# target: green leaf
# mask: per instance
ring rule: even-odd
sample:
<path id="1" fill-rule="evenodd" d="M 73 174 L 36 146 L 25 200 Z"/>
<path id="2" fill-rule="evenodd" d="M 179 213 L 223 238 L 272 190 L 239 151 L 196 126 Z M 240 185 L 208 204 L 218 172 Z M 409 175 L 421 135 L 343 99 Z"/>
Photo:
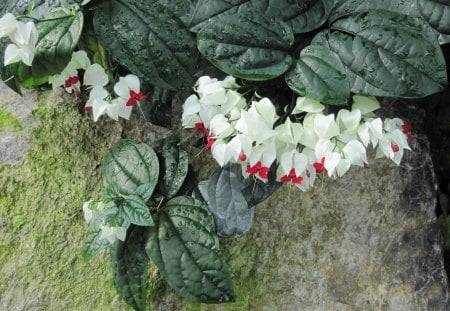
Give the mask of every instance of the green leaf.
<path id="1" fill-rule="evenodd" d="M 145 81 L 159 87 L 174 90 L 191 88 L 194 83 L 193 74 L 195 70 L 195 62 L 191 61 L 196 57 L 195 39 L 192 34 L 188 31 L 177 17 L 167 9 L 157 3 L 149 4 L 145 1 L 139 0 L 110 0 L 96 10 L 94 18 L 94 28 L 100 40 L 116 61 Z"/>
<path id="2" fill-rule="evenodd" d="M 293 42 L 293 34 L 291 29 L 288 25 L 281 21 L 267 16 L 255 13 L 242 13 L 238 14 L 222 16 L 206 24 L 197 35 L 197 44 L 200 51 L 208 60 L 220 69 L 228 74 L 238 77 L 250 80 L 266 80 L 274 78 L 284 73 L 291 65 L 292 59 L 288 51 Z"/>
<path id="3" fill-rule="evenodd" d="M 276 17 L 283 20 L 293 29 L 294 33 L 304 33 L 316 29 L 324 23 L 328 16 L 334 3 L 334 0 L 308 0 L 300 1 L 280 0 L 276 1 L 268 0 L 237 0 L 233 1 L 215 0 L 172 1 L 170 0 L 160 0 L 158 2 L 171 9 L 185 24 L 192 31 L 197 32 L 201 30 L 208 21 L 215 22 L 223 16 L 246 12 L 252 12 L 257 14 Z"/>
<path id="4" fill-rule="evenodd" d="M 45 83 L 47 80 L 48 76 L 60 73 L 67 65 L 71 59 L 72 53 L 76 47 L 82 31 L 83 25 L 84 15 L 80 12 L 68 15 L 65 11 L 58 10 L 51 13 L 45 17 L 45 21 L 37 23 L 36 26 L 39 36 L 36 47 L 36 51 L 32 66 L 30 67 L 20 62 L 10 66 L 12 72 L 21 85 L 28 87 L 36 86 Z"/>
<path id="5" fill-rule="evenodd" d="M 103 183 L 106 188 L 111 188 L 116 189 L 115 192 L 125 195 L 133 195 L 138 193 L 143 195 L 142 199 L 146 202 L 150 197 L 158 181 L 159 169 L 159 164 L 157 156 L 153 149 L 144 143 L 124 139 L 115 144 L 104 159 L 102 168 L 103 178 Z"/>
<path id="6" fill-rule="evenodd" d="M 373 0 L 369 1 L 365 0 L 337 0 L 328 19 L 332 22 L 336 20 L 345 16 L 350 15 L 357 13 L 369 12 L 375 10 L 385 10 L 392 11 L 403 14 L 411 16 L 420 16 L 417 4 L 417 0 L 403 0 L 399 1 L 385 0 Z"/>
<path id="7" fill-rule="evenodd" d="M 326 71 L 333 72 L 331 59 L 334 53 L 339 56 L 340 62 L 335 63 L 335 72 L 339 74 L 342 72 L 341 62 L 345 69 L 344 73 L 350 87 L 350 92 L 378 96 L 412 98 L 423 97 L 441 91 L 445 86 L 447 81 L 445 60 L 432 28 L 421 18 L 408 16 L 389 11 L 375 10 L 370 12 L 351 15 L 337 21 L 331 26 L 331 30 L 320 33 L 314 38 L 311 44 L 317 49 L 316 45 L 322 45 L 320 52 L 328 56 L 315 64 L 314 74 L 323 78 Z M 331 102 L 330 95 L 336 96 L 339 103 L 341 95 L 334 89 L 328 94 L 319 90 L 305 89 L 306 94 L 314 95 L 317 99 L 328 98 L 327 102 Z M 289 86 L 308 86 L 297 74 L 296 80 L 289 79 Z M 328 49 L 332 52 L 323 52 Z M 343 88 L 347 87 L 340 82 Z"/>
<path id="8" fill-rule="evenodd" d="M 158 185 L 157 190 L 160 194 L 169 199 L 175 196 L 181 188 L 188 172 L 188 153 L 180 146 L 179 139 L 174 136 L 170 136 L 161 142 L 161 146 L 156 150 L 160 156 L 160 181 Z"/>
<path id="9" fill-rule="evenodd" d="M 327 104 L 334 105 L 345 104 L 350 94 L 350 85 L 346 75 L 346 69 L 337 54 L 324 46 L 312 44 L 301 51 L 300 57 L 293 68 L 286 74 L 285 78 L 288 86 L 300 95 L 316 99 Z"/>
<path id="10" fill-rule="evenodd" d="M 221 303 L 234 301 L 234 294 L 230 276 L 226 263 L 219 250 L 218 239 L 214 231 L 214 223 L 213 218 L 207 207 L 199 201 L 189 197 L 176 197 L 168 202 L 164 208 L 155 217 L 155 227 L 149 227 L 149 237 L 145 248 L 148 255 L 154 262 L 171 287 L 181 295 L 192 300 L 207 303 Z"/>
<path id="11" fill-rule="evenodd" d="M 244 184 L 244 179 L 241 172 L 241 165 L 237 164 L 232 164 L 216 170 L 209 179 L 208 188 L 208 206 L 212 213 L 215 221 L 218 235 L 222 237 L 236 237 L 241 236 L 249 231 L 253 222 L 254 212 L 254 208 L 249 208 L 247 201 L 241 190 Z"/>
<path id="12" fill-rule="evenodd" d="M 120 210 L 124 218 L 131 223 L 140 226 L 153 226 L 154 222 L 151 214 L 149 209 L 146 204 L 146 203 L 140 196 L 136 195 L 130 195 L 126 196 L 123 196 L 123 200 L 120 205 Z"/>
<path id="13" fill-rule="evenodd" d="M 146 228 L 136 226 L 131 228 L 124 243 L 117 241 L 111 251 L 111 255 L 114 281 L 114 285 L 117 291 L 124 301 L 136 310 L 145 310 L 146 306 L 146 282 L 148 275 L 148 258 L 145 252 L 145 245 L 147 237 L 147 232 Z"/>
<path id="14" fill-rule="evenodd" d="M 418 7 L 421 14 L 428 22 L 432 27 L 442 34 L 450 34 L 450 1 L 442 0 L 417 0 Z"/>
<path id="15" fill-rule="evenodd" d="M 92 258 L 101 251 L 105 249 L 109 246 L 109 244 L 108 240 L 104 239 L 100 239 L 101 230 L 98 223 L 98 225 L 89 225 L 88 234 L 84 242 L 83 246 L 83 250 L 82 254 L 84 259 L 88 260 Z"/>

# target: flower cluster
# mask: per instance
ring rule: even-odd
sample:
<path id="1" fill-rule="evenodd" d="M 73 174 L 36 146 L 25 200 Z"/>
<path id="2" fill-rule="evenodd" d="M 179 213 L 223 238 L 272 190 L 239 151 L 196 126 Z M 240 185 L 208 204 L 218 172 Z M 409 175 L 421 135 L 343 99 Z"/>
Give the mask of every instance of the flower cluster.
<path id="1" fill-rule="evenodd" d="M 81 81 L 78 70 L 85 70 L 83 78 L 83 85 L 90 90 L 89 98 L 84 108 L 87 111 L 92 111 L 94 121 L 97 121 L 102 114 L 106 114 L 111 118 L 117 121 L 119 117 L 129 120 L 132 108 L 136 103 L 145 99 L 144 95 L 140 90 L 140 82 L 137 76 L 130 74 L 124 77 L 120 77 L 118 82 L 113 87 L 115 94 L 118 96 L 114 98 L 106 88 L 109 83 L 109 78 L 104 69 L 98 64 L 91 64 L 91 63 L 85 51 L 78 51 L 73 53 L 70 62 L 60 74 L 49 77 L 49 83 L 55 88 L 62 86 L 69 93 L 73 93 L 77 98 L 81 93 Z"/>
<path id="2" fill-rule="evenodd" d="M 326 174 L 330 177 L 343 176 L 352 165 L 363 167 L 367 162 L 366 148 L 370 145 L 376 149 L 376 157 L 387 157 L 399 165 L 405 149 L 410 150 L 408 143 L 412 141 L 411 126 L 398 118 L 382 120 L 376 117 L 373 112 L 380 107 L 378 101 L 373 97 L 354 95 L 351 110 L 342 109 L 335 115 L 325 113 L 325 107 L 319 101 L 304 97 L 299 97 L 291 115 L 282 120 L 276 112 L 276 108 L 267 97 L 248 103 L 244 97 L 237 92 L 238 86 L 231 76 L 222 81 L 208 77 L 201 77 L 197 82 L 194 89 L 196 93 L 188 97 L 183 106 L 182 125 L 186 128 L 194 128 L 206 138 L 206 149 L 211 149 L 212 155 L 221 167 L 230 162 L 242 164 L 243 176 L 253 175 L 264 181 L 267 180 L 272 164 L 277 163 L 276 176 L 279 181 L 293 184 L 305 191 L 312 187 L 318 174 Z"/>
<path id="3" fill-rule="evenodd" d="M 32 21 L 25 23 L 17 20 L 13 14 L 7 12 L 0 20 L 0 38 L 7 37 L 13 42 L 7 46 L 5 50 L 4 61 L 4 66 L 21 61 L 27 66 L 31 66 L 34 58 L 38 36 L 37 29 Z"/>

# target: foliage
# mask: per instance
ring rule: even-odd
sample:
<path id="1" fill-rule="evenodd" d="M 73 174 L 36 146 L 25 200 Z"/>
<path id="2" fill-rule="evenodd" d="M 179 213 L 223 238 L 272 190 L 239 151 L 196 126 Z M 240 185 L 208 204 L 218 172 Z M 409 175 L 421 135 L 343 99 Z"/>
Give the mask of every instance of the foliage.
<path id="1" fill-rule="evenodd" d="M 110 250 L 113 266 L 115 287 L 123 299 L 136 310 L 145 309 L 145 292 L 148 258 L 152 259 L 171 287 L 181 295 L 196 301 L 211 303 L 229 302 L 234 300 L 233 288 L 228 270 L 220 251 L 213 218 L 211 213 L 204 202 L 195 199 L 180 191 L 187 175 L 187 155 L 173 136 L 161 141 L 158 156 L 149 145 L 129 140 L 121 140 L 112 148 L 104 160 L 103 171 L 105 193 L 103 199 L 99 202 L 88 201 L 83 208 L 89 227 L 89 233 L 84 245 L 84 254 L 87 260 L 105 248 Z M 164 190 L 155 193 L 155 188 Z M 167 152 L 175 149 L 179 152 Z"/>
<path id="2" fill-rule="evenodd" d="M 282 181 L 300 185 L 304 179 L 312 184 L 317 173 L 325 171 L 331 176 L 344 174 L 351 165 L 365 166 L 366 160 L 365 148 L 370 142 L 378 151 L 398 164 L 410 138 L 410 128 L 399 119 L 389 120 L 382 125 L 380 120 L 363 111 L 372 96 L 411 98 L 423 97 L 443 90 L 447 83 L 446 63 L 439 45 L 450 42 L 450 4 L 436 0 L 407 0 L 396 2 L 385 0 L 308 0 L 304 1 L 236 0 L 86 0 L 18 1 L 7 0 L 0 4 L 0 15 L 14 14 L 14 26 L 0 19 L 0 54 L 13 56 L 0 62 L 0 79 L 19 94 L 22 87 L 34 87 L 49 83 L 85 100 L 85 92 L 90 92 L 84 110 L 93 112 L 94 122 L 104 113 L 114 119 L 129 119 L 132 107 L 137 103 L 148 122 L 170 125 L 172 97 L 177 91 L 191 89 L 197 79 L 195 94 L 186 100 L 183 122 L 197 128 L 221 166 L 210 178 L 199 185 L 200 196 L 190 197 L 188 156 L 181 145 L 173 138 L 162 141 L 154 149 L 145 144 L 127 140 L 119 141 L 106 156 L 102 167 L 104 194 L 101 200 L 87 202 L 83 208 L 89 227 L 83 253 L 86 259 L 105 249 L 110 249 L 114 273 L 114 284 L 124 300 L 137 310 L 145 308 L 144 294 L 147 259 L 152 259 L 168 282 L 180 294 L 193 300 L 211 303 L 232 301 L 234 297 L 229 273 L 219 250 L 215 226 L 220 237 L 239 237 L 251 228 L 255 207 L 279 187 Z M 281 154 L 279 146 L 269 145 L 259 148 L 267 133 L 280 138 L 291 149 Z M 221 77 L 229 75 L 239 78 L 238 83 L 201 78 L 206 74 Z M 322 105 L 343 107 L 336 117 L 319 113 L 326 108 Z M 311 129 L 315 146 L 311 146 L 298 134 Z M 337 161 L 336 147 L 345 155 L 346 163 Z M 342 141 L 335 137 L 343 133 L 352 140 Z M 213 103 L 201 111 L 195 110 L 206 102 Z M 334 165 L 325 160 L 325 156 L 335 157 Z M 239 136 L 245 134 L 255 139 L 250 142 Z M 321 139 L 336 141 L 326 146 Z M 241 114 L 248 117 L 238 125 Z M 366 102 L 358 107 L 356 98 Z M 78 70 L 85 71 L 84 77 L 79 76 Z M 223 91 L 215 83 L 224 83 Z M 223 113 L 221 120 L 212 117 Z M 309 156 L 302 153 L 308 146 Z M 257 177 L 245 178 L 246 173 Z"/>

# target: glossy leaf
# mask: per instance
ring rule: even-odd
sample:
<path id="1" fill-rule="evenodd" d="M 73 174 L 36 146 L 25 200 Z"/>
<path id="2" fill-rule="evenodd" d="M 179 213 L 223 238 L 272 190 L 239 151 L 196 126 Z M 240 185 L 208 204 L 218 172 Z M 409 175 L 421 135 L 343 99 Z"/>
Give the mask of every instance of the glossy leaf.
<path id="1" fill-rule="evenodd" d="M 213 218 L 207 207 L 201 202 L 190 197 L 176 197 L 169 201 L 166 205 L 155 217 L 155 227 L 150 227 L 148 241 L 145 248 L 148 255 L 154 262 L 170 286 L 179 294 L 194 301 L 209 303 L 222 303 L 234 301 L 234 294 L 230 276 L 224 259 L 219 250 L 218 239 L 214 231 L 214 223 Z"/>
<path id="2" fill-rule="evenodd" d="M 148 258 L 145 252 L 145 245 L 147 237 L 147 233 L 146 228 L 136 226 L 131 228 L 125 242 L 116 242 L 111 250 L 111 255 L 114 281 L 114 285 L 117 291 L 124 301 L 136 310 L 146 310 L 146 282 L 148 275 Z"/>
<path id="3" fill-rule="evenodd" d="M 433 30 L 423 19 L 404 15 L 388 11 L 376 10 L 366 13 L 354 14 L 342 19 L 338 20 L 331 26 L 331 30 L 320 33 L 313 39 L 311 45 L 320 45 L 334 53 L 338 56 L 345 69 L 345 75 L 350 87 L 350 92 L 378 96 L 411 98 L 422 97 L 441 91 L 445 86 L 447 82 L 445 61 Z M 324 69 L 323 65 L 315 69 L 315 75 L 330 69 L 329 62 Z M 323 93 L 315 94 L 313 90 L 304 90 L 307 94 L 312 94 L 322 100 Z M 289 85 L 302 85 L 303 81 L 295 81 L 291 79 Z M 335 66 L 338 74 L 342 71 L 339 61 Z M 301 72 L 295 75 L 302 76 Z"/>
<path id="4" fill-rule="evenodd" d="M 417 0 L 403 0 L 399 1 L 385 0 L 373 0 L 369 1 L 365 0 L 337 0 L 330 14 L 329 19 L 332 22 L 340 18 L 357 13 L 364 13 L 369 12 L 375 10 L 385 10 L 392 11 L 403 14 L 411 16 L 420 16 L 420 13 L 418 9 Z"/>
<path id="5" fill-rule="evenodd" d="M 120 205 L 120 210 L 124 218 L 129 222 L 136 225 L 143 226 L 153 226 L 154 224 L 152 216 L 149 209 L 146 204 L 146 203 L 140 196 L 136 195 L 127 195 L 129 196 L 124 196 L 122 201 Z"/>
<path id="6" fill-rule="evenodd" d="M 421 14 L 428 22 L 432 27 L 442 34 L 450 34 L 450 1 L 440 0 L 417 0 L 418 7 Z"/>
<path id="7" fill-rule="evenodd" d="M 293 29 L 294 33 L 301 33 L 308 32 L 321 26 L 325 22 L 335 0 L 310 0 L 300 1 L 278 0 L 238 0 L 234 1 L 214 0 L 170 1 L 172 0 L 160 0 L 158 2 L 169 8 L 176 13 L 190 30 L 196 32 L 200 31 L 208 21 L 214 22 L 224 16 L 229 15 L 246 12 L 252 12 L 261 15 L 273 16 L 286 22 Z"/>
<path id="8" fill-rule="evenodd" d="M 282 21 L 259 14 L 255 13 L 242 13 L 233 15 L 226 15 L 207 23 L 197 35 L 197 44 L 200 51 L 208 60 L 220 69 L 228 74 L 238 77 L 250 80 L 265 80 L 274 78 L 285 72 L 291 65 L 292 59 L 288 51 L 293 41 L 293 36 L 291 28 Z"/>
<path id="9" fill-rule="evenodd" d="M 193 75 L 195 62 L 192 61 L 196 54 L 195 39 L 176 16 L 165 7 L 157 3 L 149 4 L 145 1 L 139 0 L 110 0 L 96 10 L 94 18 L 94 28 L 100 40 L 116 61 L 145 81 L 156 86 L 173 90 L 192 87 L 194 83 Z"/>
<path id="10" fill-rule="evenodd" d="M 36 47 L 36 53 L 31 67 L 21 63 L 11 64 L 11 70 L 21 85 L 28 87 L 36 86 L 45 83 L 49 75 L 59 74 L 65 68 L 71 59 L 72 53 L 77 46 L 83 27 L 84 15 L 80 12 L 68 15 L 65 11 L 59 10 L 51 13 L 45 17 L 46 21 L 40 22 L 36 24 L 39 37 Z"/>
<path id="11" fill-rule="evenodd" d="M 153 149 L 144 143 L 140 143 L 135 141 L 125 139 L 120 141 L 113 146 L 104 160 L 102 169 L 103 175 L 103 183 L 106 189 L 113 188 L 115 192 L 125 195 L 141 194 L 142 198 L 145 202 L 149 199 L 155 188 L 158 181 L 159 169 L 159 162 L 156 154 Z"/>
<path id="12" fill-rule="evenodd" d="M 110 245 L 109 244 L 108 240 L 104 239 L 100 239 L 101 230 L 98 223 L 98 225 L 90 225 L 88 230 L 88 234 L 84 242 L 83 246 L 83 250 L 82 254 L 84 259 L 88 260 L 92 258 L 97 254 L 108 247 Z"/>
<path id="13" fill-rule="evenodd" d="M 350 85 L 346 75 L 346 69 L 337 54 L 325 46 L 317 45 L 310 45 L 301 51 L 300 57 L 293 68 L 286 74 L 285 78 L 288 86 L 301 96 L 305 96 L 319 100 L 324 103 L 334 105 L 345 104 L 350 94 Z"/>
<path id="14" fill-rule="evenodd" d="M 258 179 L 251 177 L 245 179 L 241 190 L 248 204 L 249 208 L 257 205 L 265 200 L 277 190 L 283 184 L 278 181 L 277 182 L 275 173 L 276 169 L 275 165 L 273 165 L 268 175 L 268 178 L 266 182 L 264 182 Z"/>
<path id="15" fill-rule="evenodd" d="M 218 235 L 222 237 L 236 237 L 241 236 L 249 231 L 253 222 L 254 212 L 254 208 L 249 208 L 248 203 L 242 192 L 244 181 L 242 174 L 242 170 L 240 164 L 232 164 L 216 170 L 209 179 L 207 195 L 208 205 L 214 217 Z"/>
<path id="16" fill-rule="evenodd" d="M 160 181 L 157 189 L 160 194 L 169 199 L 175 196 L 181 188 L 188 172 L 188 153 L 183 149 L 179 143 L 179 139 L 173 136 L 170 136 L 163 140 L 160 147 L 157 151 L 160 156 Z"/>

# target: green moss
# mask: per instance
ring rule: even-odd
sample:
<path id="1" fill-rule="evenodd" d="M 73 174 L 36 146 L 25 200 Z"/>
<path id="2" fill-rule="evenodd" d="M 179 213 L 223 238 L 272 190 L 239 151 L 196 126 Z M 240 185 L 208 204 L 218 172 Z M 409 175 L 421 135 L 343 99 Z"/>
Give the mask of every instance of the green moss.
<path id="1" fill-rule="evenodd" d="M 108 255 L 101 255 L 88 262 L 82 259 L 81 252 L 82 244 L 86 234 L 86 226 L 83 220 L 81 208 L 83 202 L 93 196 L 98 196 L 101 191 L 101 183 L 98 168 L 103 155 L 113 142 L 107 125 L 99 129 L 87 117 L 80 114 L 77 105 L 73 102 L 54 104 L 50 91 L 40 95 L 41 104 L 35 113 L 41 121 L 39 126 L 33 130 L 34 144 L 23 163 L 14 166 L 0 165 L 0 266 L 0 299 L 2 306 L 11 309 L 15 308 L 49 310 L 97 310 L 126 309 L 125 305 L 118 299 L 112 284 L 112 277 Z"/>
<path id="2" fill-rule="evenodd" d="M 18 119 L 15 117 L 9 112 L 5 110 L 0 108 L 0 131 L 2 131 L 8 129 L 12 129 L 13 131 L 17 131 L 21 130 L 21 125 Z"/>

